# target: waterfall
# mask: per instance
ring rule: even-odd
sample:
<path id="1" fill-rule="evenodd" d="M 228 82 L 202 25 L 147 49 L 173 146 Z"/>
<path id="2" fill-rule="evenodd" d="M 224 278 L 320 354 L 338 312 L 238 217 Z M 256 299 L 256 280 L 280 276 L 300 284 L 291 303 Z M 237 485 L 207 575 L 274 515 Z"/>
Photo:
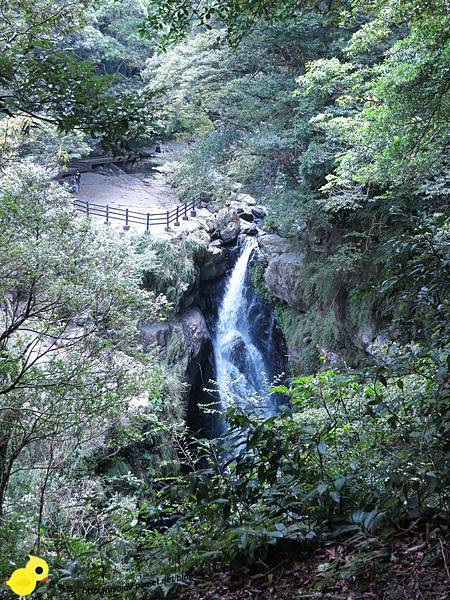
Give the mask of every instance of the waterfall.
<path id="1" fill-rule="evenodd" d="M 216 372 L 216 378 L 220 400 L 223 407 L 233 404 L 239 404 L 242 408 L 259 406 L 264 415 L 274 414 L 274 406 L 267 389 L 270 383 L 269 371 L 266 362 L 255 338 L 250 312 L 254 308 L 255 294 L 249 293 L 251 285 L 248 275 L 248 265 L 256 245 L 254 239 L 248 239 L 236 263 L 228 281 L 222 303 L 219 309 L 217 327 L 214 342 L 214 353 Z"/>

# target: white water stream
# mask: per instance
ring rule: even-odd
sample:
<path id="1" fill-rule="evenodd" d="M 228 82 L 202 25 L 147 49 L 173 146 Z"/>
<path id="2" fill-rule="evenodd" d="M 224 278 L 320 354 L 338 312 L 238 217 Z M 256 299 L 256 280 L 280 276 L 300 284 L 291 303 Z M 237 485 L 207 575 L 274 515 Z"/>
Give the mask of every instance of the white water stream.
<path id="1" fill-rule="evenodd" d="M 247 270 L 256 242 L 250 238 L 246 243 L 235 265 L 227 284 L 224 297 L 219 310 L 217 328 L 214 344 L 214 352 L 216 371 L 216 377 L 222 408 L 238 404 L 243 408 L 260 406 L 264 415 L 273 414 L 273 406 L 267 390 L 270 383 L 266 366 L 263 355 L 256 345 L 252 331 L 252 324 L 249 319 L 249 314 L 252 304 L 249 300 Z"/>

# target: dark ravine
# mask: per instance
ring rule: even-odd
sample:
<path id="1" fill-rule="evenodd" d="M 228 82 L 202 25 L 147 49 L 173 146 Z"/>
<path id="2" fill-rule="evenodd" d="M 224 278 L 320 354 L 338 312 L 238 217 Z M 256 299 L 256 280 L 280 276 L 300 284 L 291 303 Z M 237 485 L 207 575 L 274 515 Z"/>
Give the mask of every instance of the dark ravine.
<path id="1" fill-rule="evenodd" d="M 226 404 L 226 394 L 248 398 L 256 394 L 264 396 L 268 386 L 279 374 L 291 372 L 307 374 L 320 367 L 319 356 L 325 356 L 329 364 L 344 363 L 352 352 L 359 360 L 370 352 L 370 344 L 382 335 L 382 328 L 369 315 L 361 324 L 355 325 L 349 317 L 348 296 L 343 285 L 330 306 L 322 305 L 312 298 L 305 281 L 305 269 L 314 254 L 327 255 L 330 240 L 319 240 L 304 227 L 294 239 L 286 239 L 277 234 L 265 232 L 261 226 L 265 211 L 252 196 L 237 193 L 226 208 L 210 204 L 206 206 L 211 215 L 196 234 L 205 244 L 205 250 L 196 260 L 197 276 L 180 301 L 178 313 L 168 322 L 157 322 L 143 328 L 144 347 L 157 346 L 161 357 L 170 365 L 176 365 L 182 379 L 187 385 L 185 411 L 189 428 L 202 435 L 213 435 L 220 430 L 220 423 L 201 409 L 202 405 Z M 320 341 L 320 333 L 329 330 L 328 341 Z M 230 288 L 237 267 L 240 271 L 231 293 Z M 231 386 L 224 380 L 229 377 L 240 382 Z M 224 303 L 227 293 L 231 294 L 227 308 Z M 253 276 L 255 268 L 259 275 L 258 283 Z M 245 252 L 244 265 L 239 261 Z"/>
<path id="2" fill-rule="evenodd" d="M 244 242 L 240 254 L 228 279 L 226 288 L 217 317 L 213 341 L 218 389 L 222 407 L 239 404 L 245 409 L 258 407 L 263 416 L 276 412 L 276 401 L 267 393 L 273 377 L 281 374 L 276 369 L 276 362 L 275 358 L 279 353 L 273 338 L 275 320 L 271 307 L 264 305 L 251 282 L 251 271 L 252 257 L 257 249 L 256 241 L 251 238 Z"/>
<path id="3" fill-rule="evenodd" d="M 239 385 L 234 384 L 233 393 L 241 386 L 242 397 L 258 393 L 263 397 L 267 396 L 267 388 L 275 377 L 286 371 L 286 351 L 282 333 L 276 322 L 272 306 L 262 298 L 252 283 L 252 266 L 259 252 L 256 239 L 242 234 L 235 242 L 224 247 L 213 246 L 199 272 L 198 283 L 181 302 L 181 311 L 169 321 L 152 323 L 143 328 L 144 349 L 157 346 L 160 355 L 168 364 L 177 365 L 183 381 L 187 384 L 186 401 L 186 422 L 194 434 L 211 436 L 217 434 L 221 429 L 220 421 L 209 413 L 202 410 L 201 405 L 224 405 L 226 378 L 239 379 Z M 229 349 L 229 363 L 224 373 L 219 371 L 221 330 L 221 313 L 231 281 L 237 268 L 241 269 L 239 287 L 231 301 L 236 320 L 235 331 L 229 333 L 234 338 Z M 229 315 L 222 315 L 222 318 L 229 319 Z"/>

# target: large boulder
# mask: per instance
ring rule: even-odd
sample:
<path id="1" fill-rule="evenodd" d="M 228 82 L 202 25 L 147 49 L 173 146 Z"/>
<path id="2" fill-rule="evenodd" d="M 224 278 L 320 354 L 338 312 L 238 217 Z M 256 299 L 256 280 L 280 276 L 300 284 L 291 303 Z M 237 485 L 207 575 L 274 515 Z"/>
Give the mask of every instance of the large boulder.
<path id="1" fill-rule="evenodd" d="M 259 248 L 267 259 L 269 260 L 274 257 L 283 254 L 293 252 L 292 244 L 290 240 L 275 234 L 268 234 L 261 236 L 258 240 Z"/>
<path id="2" fill-rule="evenodd" d="M 209 357 L 211 353 L 211 337 L 202 312 L 196 307 L 191 307 L 183 312 L 173 320 L 169 322 L 156 322 L 146 325 L 143 329 L 143 342 L 144 350 L 148 350 L 152 347 L 157 349 L 160 356 L 167 364 L 176 366 L 180 373 L 183 381 L 191 385 L 195 383 L 201 373 L 202 365 Z"/>
<path id="3" fill-rule="evenodd" d="M 257 203 L 256 199 L 252 196 L 248 194 L 243 193 L 239 193 L 238 195 L 237 193 L 237 201 L 248 206 L 255 206 Z"/>
<path id="4" fill-rule="evenodd" d="M 254 223 L 250 223 L 244 220 L 241 220 L 240 224 L 240 228 L 241 234 L 244 234 L 249 236 L 253 236 L 257 235 L 259 231 L 258 227 Z"/>
<path id="5" fill-rule="evenodd" d="M 228 208 L 236 210 L 236 211 L 240 218 L 244 220 L 249 222 L 253 222 L 255 218 L 252 208 L 247 205 L 240 202 L 234 201 L 230 201 Z"/>
<path id="6" fill-rule="evenodd" d="M 260 205 L 252 207 L 251 211 L 254 217 L 258 219 L 262 219 L 266 216 L 267 212 L 266 208 L 263 206 Z"/>
<path id="7" fill-rule="evenodd" d="M 226 243 L 231 243 L 235 241 L 240 231 L 240 221 L 238 213 L 235 209 L 231 209 L 223 208 L 217 213 L 216 232 L 219 238 Z"/>
<path id="8" fill-rule="evenodd" d="M 305 253 L 295 252 L 290 252 L 276 255 L 270 260 L 264 275 L 264 279 L 265 285 L 271 294 L 287 303 L 290 306 L 301 312 L 307 311 L 308 307 L 303 291 L 303 282 L 302 265 L 305 257 Z"/>
<path id="9" fill-rule="evenodd" d="M 252 212 L 241 209 L 240 209 L 238 210 L 237 210 L 239 217 L 243 220 L 250 223 L 254 221 L 254 216 Z"/>
<path id="10" fill-rule="evenodd" d="M 200 266 L 200 282 L 210 281 L 224 275 L 228 267 L 227 255 L 223 248 L 219 247 L 216 244 L 208 246 L 206 258 Z"/>

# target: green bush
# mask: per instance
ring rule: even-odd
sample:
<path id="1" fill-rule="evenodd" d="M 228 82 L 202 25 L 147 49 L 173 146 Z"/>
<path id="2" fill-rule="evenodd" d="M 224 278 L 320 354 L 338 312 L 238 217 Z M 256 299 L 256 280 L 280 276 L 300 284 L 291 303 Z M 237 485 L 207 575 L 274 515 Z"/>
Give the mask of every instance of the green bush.
<path id="1" fill-rule="evenodd" d="M 397 348 L 395 353 L 381 350 L 385 359 L 396 365 L 388 378 L 381 374 L 355 375 L 326 371 L 317 375 L 293 379 L 289 387 L 278 387 L 275 391 L 289 395 L 292 407 L 266 419 L 231 408 L 227 414 L 229 426 L 223 438 L 204 443 L 203 468 L 173 479 L 160 493 L 161 512 L 177 514 L 177 522 L 158 540 L 153 539 L 147 550 L 154 560 L 175 561 L 181 557 L 182 567 L 206 570 L 219 563 L 239 569 L 266 557 L 270 547 L 282 540 L 296 541 L 304 545 L 320 537 L 347 534 L 370 536 L 388 524 L 423 515 L 438 515 L 448 510 L 448 419 L 444 418 L 448 399 L 446 384 L 449 353 L 425 353 L 409 348 Z"/>
<path id="2" fill-rule="evenodd" d="M 324 312 L 317 309 L 312 309 L 306 313 L 300 313 L 293 309 L 280 303 L 275 309 L 277 318 L 290 351 L 291 371 L 297 373 L 310 374 L 318 371 L 321 366 L 320 357 L 323 350 L 335 351 L 335 336 L 336 318 L 332 308 Z"/>
<path id="3" fill-rule="evenodd" d="M 199 271 L 197 264 L 204 256 L 206 247 L 204 242 L 192 236 L 185 235 L 172 240 L 159 240 L 146 236 L 141 236 L 135 240 L 135 250 L 139 263 L 139 267 L 142 273 L 143 285 L 146 290 L 165 296 L 171 305 L 169 313 L 176 312 L 183 297 L 197 282 Z"/>
<path id="4" fill-rule="evenodd" d="M 261 262 L 258 262 L 253 265 L 251 275 L 251 280 L 253 285 L 263 299 L 270 303 L 275 304 L 279 303 L 278 299 L 271 294 L 265 286 L 264 277 L 265 270 L 267 265 Z"/>

